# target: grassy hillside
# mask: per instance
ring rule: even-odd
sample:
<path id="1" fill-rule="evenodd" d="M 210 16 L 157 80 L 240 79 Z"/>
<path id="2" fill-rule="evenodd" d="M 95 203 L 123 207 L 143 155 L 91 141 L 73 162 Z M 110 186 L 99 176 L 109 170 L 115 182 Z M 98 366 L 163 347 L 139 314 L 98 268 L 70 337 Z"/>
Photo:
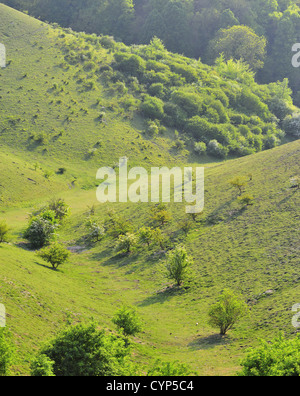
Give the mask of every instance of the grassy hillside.
<path id="1" fill-rule="evenodd" d="M 10 65 L 1 71 L 0 148 L 1 219 L 5 219 L 11 228 L 11 241 L 0 246 L 0 302 L 6 305 L 8 327 L 12 331 L 17 348 L 17 360 L 12 368 L 15 374 L 28 375 L 30 362 L 42 343 L 57 333 L 70 319 L 75 322 L 95 318 L 100 326 L 115 331 L 111 316 L 124 303 L 135 305 L 144 323 L 144 331 L 135 338 L 133 360 L 146 365 L 158 358 L 167 361 L 179 360 L 188 364 L 201 375 L 230 375 L 236 372 L 247 347 L 257 345 L 259 337 L 270 339 L 281 330 L 293 338 L 295 331 L 291 324 L 293 305 L 300 301 L 298 266 L 299 262 L 299 190 L 291 188 L 290 180 L 299 174 L 299 140 L 248 156 L 222 161 L 209 156 L 199 157 L 193 152 L 191 141 L 186 137 L 184 148 L 171 147 L 176 142 L 175 127 L 167 126 L 165 132 L 154 137 L 143 133 L 148 123 L 132 101 L 132 108 L 122 108 L 123 94 L 118 94 L 110 77 L 97 79 L 90 89 L 93 76 L 79 78 L 86 63 L 71 65 L 65 52 L 66 41 L 85 40 L 53 29 L 27 16 L 0 5 L 0 42 L 6 43 Z M 110 209 L 120 214 L 131 223 L 135 233 L 144 225 L 152 225 L 150 204 L 99 204 L 96 200 L 96 171 L 99 166 L 113 166 L 124 155 L 128 156 L 130 165 L 165 166 L 201 163 L 205 165 L 205 209 L 186 235 L 179 229 L 185 216 L 183 203 L 167 205 L 173 219 L 162 228 L 169 249 L 182 242 L 194 259 L 192 274 L 181 288 L 174 287 L 165 274 L 165 252 L 156 246 L 146 249 L 141 245 L 130 255 L 122 255 L 114 251 L 116 243 L 114 238 L 107 236 L 102 242 L 90 244 L 86 241 L 88 212 L 93 205 L 96 217 L 105 222 Z M 55 272 L 29 248 L 22 235 L 28 220 L 28 214 L 53 197 L 61 197 L 71 206 L 71 215 L 59 230 L 59 240 L 73 251 L 70 262 Z M 208 310 L 225 287 L 241 293 L 251 308 L 251 315 L 243 320 L 224 338 L 208 325 Z M 237 200 L 237 193 L 228 182 L 236 176 L 245 176 L 248 182 L 246 191 L 254 196 L 254 204 L 244 208 Z M 112 49 L 90 44 L 85 53 L 95 48 L 99 58 L 111 68 L 114 61 Z M 138 88 L 142 92 L 128 91 L 128 99 L 142 100 L 143 83 Z M 212 76 L 216 71 L 207 68 L 207 73 Z M 185 134 L 180 130 L 180 138 L 185 140 Z M 67 169 L 60 175 L 59 168 Z"/>

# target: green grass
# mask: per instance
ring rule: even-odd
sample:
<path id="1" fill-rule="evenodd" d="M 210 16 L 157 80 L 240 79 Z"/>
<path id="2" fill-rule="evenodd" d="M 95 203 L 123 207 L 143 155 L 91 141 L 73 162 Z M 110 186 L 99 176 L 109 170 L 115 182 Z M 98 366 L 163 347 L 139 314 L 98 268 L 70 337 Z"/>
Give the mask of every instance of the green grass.
<path id="1" fill-rule="evenodd" d="M 142 319 L 145 330 L 135 338 L 133 361 L 146 365 L 158 357 L 165 361 L 178 360 L 188 364 L 201 375 L 235 375 L 247 347 L 257 345 L 260 337 L 270 339 L 280 330 L 293 337 L 295 330 L 291 324 L 293 314 L 290 308 L 300 300 L 298 267 L 299 259 L 299 190 L 290 188 L 290 179 L 299 173 L 299 140 L 274 149 L 238 159 L 216 162 L 208 158 L 203 161 L 205 168 L 205 209 L 186 237 L 178 228 L 184 216 L 184 204 L 168 204 L 173 220 L 163 228 L 172 246 L 183 242 L 194 259 L 191 277 L 179 288 L 173 288 L 165 273 L 165 254 L 156 248 L 148 249 L 140 247 L 128 257 L 117 254 L 114 249 L 116 242 L 109 237 L 94 245 L 88 245 L 84 239 L 88 208 L 95 204 L 97 217 L 104 220 L 110 207 L 131 221 L 136 231 L 143 225 L 151 225 L 151 204 L 114 204 L 100 205 L 96 200 L 96 173 L 99 166 L 114 164 L 123 154 L 129 157 L 129 167 L 137 165 L 150 166 L 197 164 L 197 159 L 187 151 L 177 153 L 169 149 L 173 139 L 171 130 L 152 141 L 142 136 L 143 119 L 138 116 L 132 120 L 124 119 L 124 115 L 108 111 L 106 128 L 94 121 L 100 109 L 94 105 L 100 97 L 105 105 L 117 103 L 116 97 L 99 91 L 82 94 L 76 89 L 75 70 L 64 70 L 60 66 L 63 56 L 56 44 L 56 39 L 45 25 L 27 16 L 0 5 L 1 18 L 0 41 L 7 44 L 11 65 L 0 72 L 1 88 L 0 167 L 1 219 L 5 219 L 11 228 L 11 242 L 0 246 L 0 302 L 6 305 L 8 327 L 12 330 L 17 348 L 17 360 L 12 368 L 15 375 L 28 375 L 30 362 L 42 344 L 57 333 L 69 321 L 86 321 L 93 317 L 101 327 L 116 331 L 111 321 L 116 310 L 124 303 L 135 305 Z M 59 240 L 69 247 L 81 247 L 59 271 L 54 271 L 31 251 L 22 237 L 29 213 L 55 196 L 64 198 L 71 208 L 71 214 L 59 231 Z M 224 338 L 208 325 L 208 310 L 225 287 L 241 293 L 251 308 L 251 315 L 240 322 Z M 254 205 L 243 209 L 238 202 L 236 192 L 228 182 L 236 176 L 245 176 L 250 179 L 246 191 L 255 197 Z M 65 91 L 58 95 L 48 90 L 55 83 L 62 85 L 63 81 L 70 82 Z M 78 115 L 69 125 L 63 121 L 71 103 Z M 43 26 L 35 35 L 19 37 L 17 41 L 7 40 L 19 33 L 33 32 Z M 42 131 L 46 131 L 47 145 L 33 140 Z M 87 155 L 99 140 L 102 144 L 92 159 Z M 59 167 L 67 167 L 66 175 L 55 174 Z M 53 172 L 49 180 L 45 176 L 45 171 Z M 86 115 L 80 108 L 89 110 Z"/>

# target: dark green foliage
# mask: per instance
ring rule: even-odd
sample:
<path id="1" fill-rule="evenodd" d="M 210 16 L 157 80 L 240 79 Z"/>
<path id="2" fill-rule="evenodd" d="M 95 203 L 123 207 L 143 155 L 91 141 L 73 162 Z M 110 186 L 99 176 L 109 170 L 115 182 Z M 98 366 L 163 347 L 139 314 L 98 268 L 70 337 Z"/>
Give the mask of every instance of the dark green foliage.
<path id="1" fill-rule="evenodd" d="M 140 57 L 136 55 L 132 55 L 124 53 L 117 53 L 114 55 L 117 63 L 117 68 L 121 71 L 132 76 L 134 76 L 138 77 L 142 76 L 145 70 L 146 69 L 144 60 Z"/>
<path id="2" fill-rule="evenodd" d="M 300 376 L 299 356 L 300 350 L 300 335 L 290 339 L 286 338 L 281 334 L 271 342 L 261 341 L 260 347 L 250 349 L 242 362 L 243 369 L 239 374 L 242 376 L 251 376 L 264 377 L 268 376 L 277 377 L 288 377 L 292 376 L 296 377 Z"/>
<path id="3" fill-rule="evenodd" d="M 129 353 L 122 340 L 110 334 L 106 334 L 104 330 L 98 330 L 95 323 L 91 323 L 86 325 L 80 324 L 69 327 L 63 331 L 51 342 L 40 351 L 40 354 L 47 356 L 50 361 L 54 362 L 53 367 L 53 372 L 55 376 L 107 376 L 126 375 L 128 367 L 126 359 Z"/>
<path id="4" fill-rule="evenodd" d="M 55 212 L 49 210 L 31 218 L 28 226 L 24 233 L 24 237 L 29 240 L 30 243 L 33 248 L 40 248 L 44 246 L 48 243 L 54 238 L 56 230 L 58 226 L 55 217 Z"/>
<path id="5" fill-rule="evenodd" d="M 212 62 L 222 51 L 226 58 L 243 59 L 255 70 L 261 69 L 258 75 L 260 82 L 267 83 L 288 77 L 297 99 L 300 79 L 298 71 L 291 66 L 291 49 L 298 36 L 300 21 L 300 9 L 297 0 L 279 1 L 266 1 L 256 0 L 250 1 L 210 2 L 167 0 L 163 1 L 151 0 L 135 2 L 131 0 L 93 1 L 83 2 L 79 0 L 73 1 L 71 9 L 67 0 L 5 0 L 4 3 L 22 10 L 26 9 L 45 20 L 57 23 L 64 27 L 71 27 L 78 31 L 108 35 L 99 37 L 90 35 L 90 41 L 101 45 L 105 48 L 114 49 L 115 43 L 111 35 L 126 43 L 142 44 L 149 43 L 155 36 L 162 40 L 168 50 L 198 59 L 200 57 L 206 63 Z M 197 81 L 195 71 L 175 61 L 172 66 L 173 72 L 182 76 L 187 83 Z M 163 50 L 162 45 L 155 45 L 155 50 Z M 128 71 L 132 66 L 123 64 Z M 135 65 L 133 73 L 137 70 Z"/>
<path id="6" fill-rule="evenodd" d="M 148 96 L 147 95 L 142 103 L 141 102 L 140 108 L 145 117 L 148 118 L 155 120 L 156 119 L 160 120 L 163 119 L 164 113 L 164 106 L 163 102 L 159 98 Z"/>
<path id="7" fill-rule="evenodd" d="M 49 359 L 46 355 L 42 354 L 40 354 L 35 358 L 31 364 L 31 376 L 36 377 L 52 377 L 54 376 L 53 369 L 54 362 Z"/>

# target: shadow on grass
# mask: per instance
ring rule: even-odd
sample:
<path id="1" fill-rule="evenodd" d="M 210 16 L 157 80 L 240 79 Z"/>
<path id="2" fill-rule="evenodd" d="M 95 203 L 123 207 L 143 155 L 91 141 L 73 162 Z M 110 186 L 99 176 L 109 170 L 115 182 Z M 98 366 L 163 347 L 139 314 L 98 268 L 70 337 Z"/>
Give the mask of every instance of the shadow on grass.
<path id="1" fill-rule="evenodd" d="M 199 350 L 205 350 L 213 348 L 217 346 L 222 346 L 231 344 L 230 343 L 230 337 L 226 335 L 225 336 L 218 334 L 212 334 L 212 335 L 200 337 L 202 336 L 200 336 L 190 343 L 189 342 L 188 347 L 194 351 Z"/>
<path id="2" fill-rule="evenodd" d="M 288 202 L 291 198 L 293 198 L 296 193 L 300 191 L 299 188 L 295 188 L 291 187 L 289 190 L 289 195 L 287 196 L 278 203 L 279 206 L 284 204 Z"/>
<path id="3" fill-rule="evenodd" d="M 171 286 L 157 292 L 153 295 L 146 298 L 145 300 L 138 304 L 141 307 L 143 307 L 159 303 L 163 304 L 170 299 L 176 296 L 181 296 L 188 292 L 185 288 L 177 286 Z"/>
<path id="4" fill-rule="evenodd" d="M 60 270 L 58 269 L 53 268 L 51 265 L 42 264 L 37 261 L 35 261 L 35 264 L 42 267 L 55 272 L 60 272 Z"/>

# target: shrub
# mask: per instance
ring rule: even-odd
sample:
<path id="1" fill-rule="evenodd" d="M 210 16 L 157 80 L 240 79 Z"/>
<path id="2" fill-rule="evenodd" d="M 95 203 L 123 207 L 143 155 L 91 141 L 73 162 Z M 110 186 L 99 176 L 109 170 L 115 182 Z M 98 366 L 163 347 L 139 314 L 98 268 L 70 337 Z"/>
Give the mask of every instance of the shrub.
<path id="1" fill-rule="evenodd" d="M 108 214 L 108 219 L 106 220 L 104 225 L 105 229 L 110 236 L 114 238 L 119 238 L 120 235 L 124 235 L 128 233 L 132 232 L 132 224 L 120 215 L 117 215 L 113 212 Z"/>
<path id="2" fill-rule="evenodd" d="M 7 242 L 8 238 L 9 228 L 6 223 L 5 221 L 0 221 L 0 243 Z"/>
<path id="3" fill-rule="evenodd" d="M 198 80 L 198 75 L 196 70 L 192 67 L 188 65 L 184 65 L 177 63 L 171 63 L 170 66 L 171 70 L 175 73 L 180 75 L 184 77 L 187 83 L 191 83 L 199 81 Z"/>
<path id="4" fill-rule="evenodd" d="M 205 119 L 200 117 L 201 116 L 195 116 L 188 120 L 188 122 L 186 128 L 187 133 L 191 134 L 195 139 L 200 140 L 208 141 L 210 140 L 210 136 L 211 128 L 212 124 Z"/>
<path id="5" fill-rule="evenodd" d="M 47 357 L 46 355 L 42 354 L 40 354 L 35 358 L 31 364 L 31 376 L 36 377 L 51 377 L 55 376 L 53 372 L 53 368 L 54 362 Z"/>
<path id="6" fill-rule="evenodd" d="M 116 247 L 116 251 L 118 251 L 129 254 L 132 250 L 137 244 L 137 237 L 135 234 L 131 233 L 127 233 L 124 235 L 120 235 L 118 239 L 118 243 Z"/>
<path id="7" fill-rule="evenodd" d="M 300 337 L 298 334 L 295 338 L 287 339 L 282 335 L 280 335 L 269 343 L 270 342 L 261 341 L 261 345 L 257 348 L 250 349 L 241 364 L 243 368 L 239 374 L 242 376 L 256 376 L 265 377 L 269 376 L 276 377 L 288 377 L 292 376 L 296 377 L 300 377 L 300 368 L 299 364 L 300 352 Z"/>
<path id="8" fill-rule="evenodd" d="M 154 239 L 154 231 L 152 228 L 148 227 L 142 227 L 139 231 L 138 238 L 139 236 L 139 242 L 143 244 L 146 244 L 149 248 L 151 243 Z"/>
<path id="9" fill-rule="evenodd" d="M 155 83 L 150 86 L 148 91 L 151 96 L 155 96 L 159 98 L 163 98 L 164 96 L 164 85 L 161 83 Z"/>
<path id="10" fill-rule="evenodd" d="M 65 263 L 68 259 L 70 255 L 70 253 L 63 245 L 58 243 L 55 243 L 50 246 L 38 252 L 38 256 L 40 257 L 47 262 L 50 263 L 55 270 L 61 265 Z"/>
<path id="11" fill-rule="evenodd" d="M 180 286 L 185 278 L 192 263 L 191 259 L 188 255 L 186 249 L 182 246 L 177 246 L 175 249 L 168 253 L 167 260 L 167 270 L 170 278 L 176 281 L 177 286 Z"/>
<path id="12" fill-rule="evenodd" d="M 300 114 L 294 114 L 294 115 L 286 117 L 283 122 L 283 128 L 286 133 L 294 137 L 299 138 L 300 138 Z"/>
<path id="13" fill-rule="evenodd" d="M 140 108 L 145 117 L 155 120 L 155 119 L 162 120 L 164 115 L 164 105 L 163 101 L 158 98 L 149 96 L 146 96 L 143 102 L 141 103 Z"/>
<path id="14" fill-rule="evenodd" d="M 139 76 L 143 75 L 146 69 L 145 62 L 142 58 L 134 54 L 132 55 L 124 53 L 115 53 L 115 59 L 117 63 L 117 68 L 121 71 L 130 75 L 139 77 Z"/>
<path id="15" fill-rule="evenodd" d="M 104 226 L 100 224 L 94 219 L 89 219 L 87 223 L 87 226 L 89 234 L 88 233 L 87 239 L 98 242 L 102 240 L 104 238 L 105 234 L 105 230 Z"/>
<path id="16" fill-rule="evenodd" d="M 65 218 L 69 216 L 70 212 L 70 208 L 62 198 L 57 198 L 59 199 L 54 199 L 50 202 L 48 206 L 49 210 L 54 211 L 55 215 L 55 217 L 58 221 L 62 221 Z"/>
<path id="17" fill-rule="evenodd" d="M 202 110 L 202 102 L 201 97 L 197 94 L 192 92 L 188 92 L 176 90 L 172 93 L 171 98 L 172 102 L 176 104 L 180 107 L 187 113 L 189 117 L 192 117 L 198 115 Z"/>
<path id="18" fill-rule="evenodd" d="M 292 115 L 292 110 L 288 103 L 283 99 L 276 97 L 272 97 L 267 103 L 271 112 L 280 120 L 284 120 L 288 115 Z"/>
<path id="19" fill-rule="evenodd" d="M 146 376 L 164 376 L 169 377 L 176 376 L 180 377 L 181 376 L 185 377 L 190 376 L 197 376 L 198 374 L 191 369 L 188 365 L 183 364 L 178 361 L 170 362 L 163 362 L 160 360 L 158 360 L 154 362 L 154 364 L 148 370 Z"/>
<path id="20" fill-rule="evenodd" d="M 171 220 L 171 215 L 168 211 L 166 205 L 162 204 L 159 204 L 152 209 L 152 219 L 156 222 L 161 226 L 163 226 Z"/>
<path id="21" fill-rule="evenodd" d="M 206 153 L 207 147 L 205 143 L 203 142 L 196 142 L 194 145 L 194 150 L 197 154 L 202 155 L 204 155 Z"/>
<path id="22" fill-rule="evenodd" d="M 224 335 L 236 324 L 238 320 L 248 312 L 248 307 L 246 303 L 239 297 L 234 294 L 231 290 L 225 289 L 220 297 L 219 301 L 210 308 L 209 313 L 209 324 L 214 327 L 218 327 L 220 330 L 220 334 Z"/>
<path id="23" fill-rule="evenodd" d="M 26 230 L 25 229 L 24 237 L 30 241 L 32 248 L 41 248 L 52 240 L 55 235 L 56 230 L 58 226 L 55 220 L 55 215 L 53 211 L 52 213 L 49 211 L 35 217 L 32 217 Z"/>
<path id="24" fill-rule="evenodd" d="M 129 365 L 126 358 L 128 357 L 130 351 L 126 347 L 124 341 L 117 337 L 110 334 L 106 334 L 104 330 L 98 330 L 95 323 L 91 323 L 86 325 L 80 324 L 74 326 L 70 326 L 60 334 L 40 351 L 39 355 L 46 355 L 50 361 L 54 362 L 53 367 L 53 372 L 55 376 L 63 377 L 72 376 L 76 377 L 79 376 L 93 377 L 102 376 L 116 376 L 129 375 Z"/>
<path id="25" fill-rule="evenodd" d="M 112 321 L 118 328 L 122 332 L 125 337 L 132 336 L 134 336 L 139 333 L 142 329 L 141 323 L 136 311 L 132 308 L 131 308 L 124 306 L 118 310 L 115 315 Z"/>
<path id="26" fill-rule="evenodd" d="M 11 335 L 7 330 L 6 328 L 0 328 L 0 376 L 6 376 L 9 374 L 9 370 L 11 365 L 13 361 L 15 349 L 12 342 Z"/>
<path id="27" fill-rule="evenodd" d="M 164 121 L 166 125 L 173 127 L 183 128 L 185 124 L 185 122 L 187 118 L 187 113 L 177 105 L 175 103 L 167 102 L 164 106 L 164 110 L 165 114 Z"/>
<path id="28" fill-rule="evenodd" d="M 229 149 L 221 144 L 216 140 L 212 140 L 208 143 L 207 150 L 208 154 L 220 158 L 226 158 L 228 154 L 229 150 Z"/>

